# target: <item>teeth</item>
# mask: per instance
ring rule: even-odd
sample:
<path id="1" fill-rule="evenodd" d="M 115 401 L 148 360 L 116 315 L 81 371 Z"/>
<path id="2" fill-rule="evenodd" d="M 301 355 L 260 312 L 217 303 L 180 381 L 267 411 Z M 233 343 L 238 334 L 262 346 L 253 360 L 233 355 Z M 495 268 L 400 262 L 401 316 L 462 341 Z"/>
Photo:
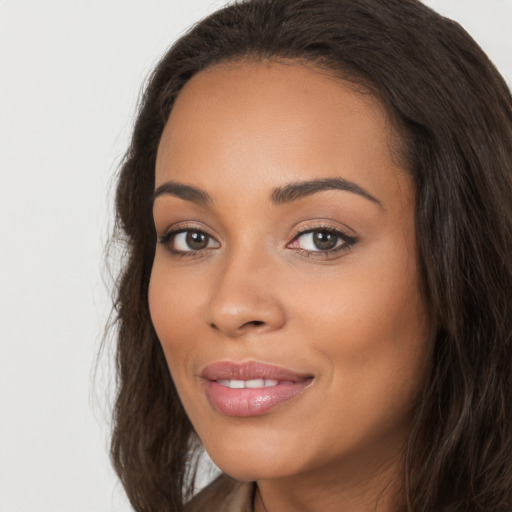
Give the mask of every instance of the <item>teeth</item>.
<path id="1" fill-rule="evenodd" d="M 255 388 L 271 387 L 279 385 L 279 381 L 274 379 L 259 379 L 245 380 L 224 379 L 220 379 L 216 382 L 223 386 L 228 387 L 232 389 Z"/>
<path id="2" fill-rule="evenodd" d="M 261 388 L 265 386 L 264 381 L 263 379 L 252 379 L 254 380 L 249 380 L 245 381 L 245 387 L 248 388 Z"/>

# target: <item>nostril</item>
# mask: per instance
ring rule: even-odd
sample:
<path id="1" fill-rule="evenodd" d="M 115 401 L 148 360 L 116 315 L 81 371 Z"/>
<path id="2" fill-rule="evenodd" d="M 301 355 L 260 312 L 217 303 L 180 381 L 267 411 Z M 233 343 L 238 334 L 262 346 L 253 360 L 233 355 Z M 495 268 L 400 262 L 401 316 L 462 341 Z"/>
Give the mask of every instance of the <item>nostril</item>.
<path id="1" fill-rule="evenodd" d="M 255 328 L 266 325 L 264 321 L 260 321 L 254 320 L 256 321 L 250 321 L 243 324 L 239 326 L 236 330 L 239 331 L 245 331 L 246 329 L 250 329 L 251 327 Z M 218 330 L 222 330 L 213 322 L 210 322 L 209 325 L 212 329 Z"/>
<path id="2" fill-rule="evenodd" d="M 240 327 L 244 328 L 242 327 L 256 326 L 254 327 L 264 325 L 264 322 L 262 321 L 249 321 L 251 322 L 247 322 Z"/>

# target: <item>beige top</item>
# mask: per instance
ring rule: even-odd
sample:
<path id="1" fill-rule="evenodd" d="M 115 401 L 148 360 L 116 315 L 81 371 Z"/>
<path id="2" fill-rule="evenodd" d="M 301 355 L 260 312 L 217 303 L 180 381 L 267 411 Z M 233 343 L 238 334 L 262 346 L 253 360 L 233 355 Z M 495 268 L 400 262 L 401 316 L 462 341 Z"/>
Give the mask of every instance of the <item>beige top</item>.
<path id="1" fill-rule="evenodd" d="M 216 478 L 213 482 L 203 489 L 196 495 L 185 505 L 184 512 L 253 512 L 253 505 L 255 486 L 253 482 L 241 482 L 233 479 L 224 474 Z"/>

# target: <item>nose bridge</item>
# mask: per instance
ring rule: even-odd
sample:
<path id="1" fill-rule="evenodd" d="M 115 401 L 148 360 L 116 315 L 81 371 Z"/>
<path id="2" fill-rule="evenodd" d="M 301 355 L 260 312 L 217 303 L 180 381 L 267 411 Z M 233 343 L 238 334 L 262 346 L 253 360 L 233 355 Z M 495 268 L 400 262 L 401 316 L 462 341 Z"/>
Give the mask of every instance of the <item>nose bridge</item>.
<path id="1" fill-rule="evenodd" d="M 282 326 L 286 318 L 283 305 L 280 300 L 275 286 L 276 280 L 276 266 L 269 254 L 260 248 L 254 248 L 250 243 L 246 245 L 232 248 L 226 252 L 210 297 L 207 322 L 214 328 L 229 336 L 237 336 L 247 332 L 256 330 L 260 332 L 273 330 Z"/>

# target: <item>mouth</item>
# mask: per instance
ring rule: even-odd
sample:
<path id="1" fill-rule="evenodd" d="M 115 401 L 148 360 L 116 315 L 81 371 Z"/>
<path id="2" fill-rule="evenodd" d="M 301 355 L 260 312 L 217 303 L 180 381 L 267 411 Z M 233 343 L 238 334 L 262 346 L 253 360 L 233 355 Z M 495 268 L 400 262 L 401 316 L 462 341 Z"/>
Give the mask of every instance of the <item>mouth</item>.
<path id="1" fill-rule="evenodd" d="M 248 417 L 262 415 L 267 413 L 304 391 L 315 380 L 312 375 L 300 373 L 281 367 L 262 363 L 252 362 L 239 364 L 230 362 L 219 362 L 206 366 L 201 373 L 202 380 L 204 378 L 206 396 L 213 409 L 226 416 Z"/>
<path id="2" fill-rule="evenodd" d="M 293 384 L 293 381 L 282 381 L 274 379 L 254 379 L 248 380 L 226 379 L 220 379 L 215 381 L 221 385 L 227 387 L 231 389 L 245 389 L 243 388 L 253 389 L 270 387 L 274 387 L 278 385 L 282 385 L 286 383 Z"/>

